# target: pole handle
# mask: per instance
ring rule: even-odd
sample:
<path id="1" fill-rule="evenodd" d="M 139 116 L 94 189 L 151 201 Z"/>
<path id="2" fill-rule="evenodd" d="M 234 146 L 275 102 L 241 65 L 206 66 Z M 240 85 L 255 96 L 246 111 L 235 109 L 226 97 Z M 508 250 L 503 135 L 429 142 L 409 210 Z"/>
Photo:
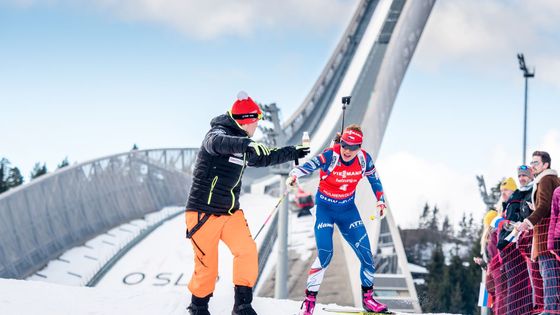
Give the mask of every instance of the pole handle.
<path id="1" fill-rule="evenodd" d="M 341 135 L 343 134 L 344 130 L 344 125 L 345 115 L 346 105 L 343 105 L 342 110 L 342 114 L 341 131 Z"/>
<path id="2" fill-rule="evenodd" d="M 342 135 L 344 131 L 344 124 L 345 112 L 347 105 L 350 106 L 351 96 L 343 96 L 342 99 L 342 118 L 341 135 Z"/>

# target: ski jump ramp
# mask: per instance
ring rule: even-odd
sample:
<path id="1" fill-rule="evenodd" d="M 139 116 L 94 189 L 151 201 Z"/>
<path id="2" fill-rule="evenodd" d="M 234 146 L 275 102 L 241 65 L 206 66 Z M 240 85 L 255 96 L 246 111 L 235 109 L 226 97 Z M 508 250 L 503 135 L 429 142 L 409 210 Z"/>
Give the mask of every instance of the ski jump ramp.
<path id="1" fill-rule="evenodd" d="M 49 261 L 75 245 L 80 244 L 110 228 L 164 207 L 184 203 L 185 191 L 190 185 L 190 174 L 197 149 L 163 149 L 157 150 L 134 151 L 98 159 L 62 169 L 3 194 L 0 200 L 0 277 L 21 279 L 33 273 Z M 362 124 L 365 135 L 364 147 L 376 159 L 398 90 L 434 4 L 435 0 L 363 0 L 356 6 L 356 11 L 341 40 L 317 81 L 303 103 L 286 122 L 283 129 L 286 143 L 299 143 L 303 130 L 311 133 L 312 154 L 318 153 L 326 147 L 340 126 L 342 111 L 340 101 L 342 96 L 351 95 L 352 101 L 346 112 L 345 122 Z M 397 227 L 389 210 L 384 221 L 365 221 L 377 264 L 376 287 L 380 300 L 388 304 L 390 309 L 406 311 L 421 311 Z M 365 186 L 359 186 L 357 204 L 366 219 L 373 207 L 371 191 Z M 353 253 L 347 252 L 347 266 L 353 271 L 359 268 Z M 350 271 L 353 290 L 359 290 L 358 274 Z"/>
<path id="2" fill-rule="evenodd" d="M 388 0 L 370 1 L 364 0 L 359 3 L 349 26 L 317 81 L 303 103 L 287 121 L 284 127 L 285 139 L 292 144 L 299 143 L 303 131 L 309 131 L 311 136 L 311 154 L 316 154 L 328 146 L 335 133 L 340 130 L 342 115 L 341 97 L 352 95 L 351 105 L 346 108 L 345 124 L 357 123 L 361 125 L 364 131 L 364 149 L 371 153 L 375 161 L 379 151 L 397 93 L 433 6 L 436 0 Z M 375 284 L 379 300 L 388 304 L 389 309 L 404 311 L 421 311 L 401 239 L 391 211 L 387 211 L 385 219 L 364 222 L 370 236 L 370 240 L 377 265 Z M 368 185 L 363 183 L 358 186 L 357 205 L 362 212 L 362 218 L 367 218 L 374 207 L 374 197 Z M 351 249 L 345 245 L 345 252 L 351 276 L 352 289 L 358 291 L 360 287 L 359 275 L 355 271 L 359 269 L 359 263 Z M 360 292 L 354 292 L 355 304 L 361 306 Z M 392 196 L 388 193 L 389 203 Z"/>

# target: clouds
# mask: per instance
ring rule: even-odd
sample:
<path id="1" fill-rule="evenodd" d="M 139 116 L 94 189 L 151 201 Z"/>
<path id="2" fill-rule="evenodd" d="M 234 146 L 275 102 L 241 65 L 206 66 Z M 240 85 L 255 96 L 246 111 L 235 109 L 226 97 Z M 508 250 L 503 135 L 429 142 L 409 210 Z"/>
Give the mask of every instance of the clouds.
<path id="1" fill-rule="evenodd" d="M 483 213 L 484 205 L 479 196 L 476 179 L 474 174 L 461 173 L 454 169 L 452 163 L 448 165 L 440 163 L 435 164 L 427 159 L 416 156 L 409 152 L 401 151 L 380 159 L 377 166 L 384 188 L 387 194 L 388 201 L 397 223 L 404 227 L 416 227 L 423 206 L 427 201 L 432 207 L 435 203 L 441 210 L 441 217 L 448 214 L 452 223 L 458 222 L 463 212 Z"/>
<path id="2" fill-rule="evenodd" d="M 484 175 L 487 189 L 495 185 L 504 177 L 512 177 L 516 179 L 516 170 L 519 165 L 519 155 L 515 149 L 497 145 L 487 154 L 484 165 L 478 165 L 471 171 L 458 169 L 452 160 L 445 163 L 434 163 L 430 157 L 421 157 L 408 151 L 401 151 L 382 156 L 376 164 L 392 211 L 398 224 L 404 227 L 416 227 L 418 218 L 425 203 L 438 206 L 442 217 L 447 214 L 454 225 L 460 220 L 462 212 L 473 213 L 475 220 L 481 219 L 484 213 L 485 206 L 480 196 L 476 175 Z M 549 129 L 536 148 L 528 148 L 528 162 L 533 150 L 543 150 L 549 152 L 552 157 L 552 169 L 560 169 L 560 129 Z"/>
<path id="3" fill-rule="evenodd" d="M 237 1 L 215 0 L 200 1 L 194 0 L 95 0 L 91 1 L 81 0 L 0 0 L 0 5 L 4 3 L 14 5 L 18 7 L 49 6 L 61 6 L 86 10 L 95 9 L 103 13 L 128 21 L 153 23 L 173 29 L 191 38 L 202 40 L 210 40 L 225 36 L 247 37 L 262 29 L 271 30 L 297 30 L 306 29 L 318 32 L 325 30 L 334 25 L 339 26 L 347 23 L 355 8 L 356 0 L 341 0 L 325 2 L 320 0 L 308 0 L 302 1 L 292 0 L 280 1 L 268 0 L 264 1 L 254 0 Z"/>
<path id="4" fill-rule="evenodd" d="M 473 67 L 478 70 L 485 69 L 490 73 L 503 68 L 516 70 L 517 61 L 515 56 L 519 52 L 524 52 L 529 66 L 537 66 L 539 77 L 560 88 L 560 80 L 556 74 L 560 71 L 560 62 L 558 62 L 557 53 L 560 49 L 560 40 L 558 32 L 560 25 L 560 2 L 552 0 L 518 1 L 488 1 L 454 0 L 436 2 L 418 49 L 416 59 L 419 64 L 426 69 L 435 70 L 461 64 L 467 67 Z"/>

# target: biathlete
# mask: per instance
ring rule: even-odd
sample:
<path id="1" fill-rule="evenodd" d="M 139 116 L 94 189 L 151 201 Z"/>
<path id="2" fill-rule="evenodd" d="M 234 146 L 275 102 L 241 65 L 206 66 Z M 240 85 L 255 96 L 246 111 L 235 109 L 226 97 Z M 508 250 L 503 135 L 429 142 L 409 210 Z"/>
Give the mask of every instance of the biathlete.
<path id="1" fill-rule="evenodd" d="M 387 306 L 375 300 L 373 291 L 375 266 L 367 232 L 354 201 L 356 186 L 363 177 L 367 178 L 377 199 L 377 216 L 381 217 L 386 207 L 382 185 L 376 171 L 372 158 L 366 151 L 361 149 L 363 134 L 361 128 L 357 125 L 350 125 L 344 131 L 337 143 L 301 166 L 294 168 L 289 174 L 286 184 L 290 186 L 296 186 L 298 178 L 309 175 L 316 170 L 320 170 L 320 181 L 316 197 L 316 217 L 314 229 L 318 255 L 314 261 L 309 272 L 305 293 L 306 297 L 301 306 L 300 315 L 313 315 L 317 295 L 324 275 L 333 255 L 333 242 L 332 237 L 335 223 L 338 226 L 344 238 L 353 249 L 361 263 L 360 272 L 363 308 L 369 312 L 387 312 Z"/>

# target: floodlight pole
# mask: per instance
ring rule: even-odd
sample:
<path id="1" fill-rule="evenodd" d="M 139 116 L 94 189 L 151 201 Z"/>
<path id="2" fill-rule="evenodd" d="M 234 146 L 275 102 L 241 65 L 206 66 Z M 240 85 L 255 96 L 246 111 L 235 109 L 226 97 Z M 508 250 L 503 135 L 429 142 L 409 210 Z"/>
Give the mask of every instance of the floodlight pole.
<path id="1" fill-rule="evenodd" d="M 527 133 L 527 127 L 528 95 L 528 79 L 534 77 L 535 73 L 534 68 L 532 73 L 527 68 L 525 63 L 524 56 L 521 52 L 517 56 L 519 63 L 520 69 L 523 71 L 523 75 L 525 79 L 525 85 L 524 108 L 524 122 L 523 145 L 523 149 L 522 164 L 526 166 L 526 155 Z"/>

